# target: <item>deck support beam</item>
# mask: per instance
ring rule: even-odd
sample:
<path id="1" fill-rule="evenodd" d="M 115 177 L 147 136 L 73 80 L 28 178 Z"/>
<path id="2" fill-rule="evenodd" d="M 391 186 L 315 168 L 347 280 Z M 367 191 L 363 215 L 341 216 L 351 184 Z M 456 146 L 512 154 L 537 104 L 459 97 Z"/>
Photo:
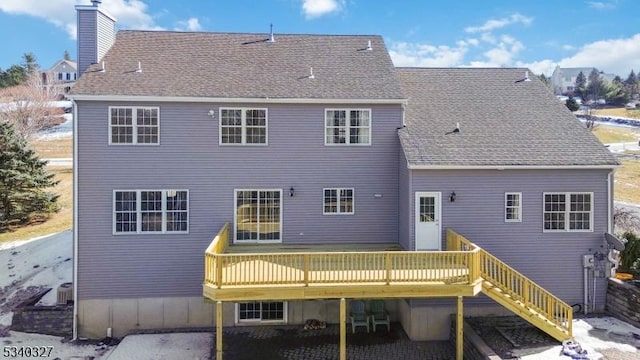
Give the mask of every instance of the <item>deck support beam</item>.
<path id="1" fill-rule="evenodd" d="M 340 351 L 339 360 L 347 360 L 346 341 L 346 302 L 345 298 L 341 298 L 340 301 L 340 343 L 339 347 Z"/>
<path id="2" fill-rule="evenodd" d="M 463 329 L 464 325 L 463 318 L 463 297 L 458 295 L 457 300 L 456 327 L 456 360 L 463 360 L 464 344 L 464 338 Z"/>
<path id="3" fill-rule="evenodd" d="M 223 305 L 221 301 L 217 301 L 216 306 L 216 360 L 223 360 L 223 337 L 222 339 L 223 331 Z"/>

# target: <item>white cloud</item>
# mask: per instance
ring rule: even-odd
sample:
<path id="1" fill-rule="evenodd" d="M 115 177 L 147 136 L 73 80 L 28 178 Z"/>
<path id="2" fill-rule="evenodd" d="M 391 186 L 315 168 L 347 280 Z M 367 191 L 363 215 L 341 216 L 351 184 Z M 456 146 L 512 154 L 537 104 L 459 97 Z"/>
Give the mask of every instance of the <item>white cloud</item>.
<path id="1" fill-rule="evenodd" d="M 467 44 L 460 44 L 456 47 L 442 46 L 435 46 L 423 44 L 401 42 L 392 44 L 389 51 L 390 55 L 395 66 L 441 67 L 460 66 L 467 51 Z"/>
<path id="2" fill-rule="evenodd" d="M 327 14 L 341 11 L 344 7 L 344 0 L 303 0 L 302 10 L 308 20 L 309 19 L 319 17 Z"/>
<path id="3" fill-rule="evenodd" d="M 587 3 L 589 8 L 591 8 L 599 10 L 604 10 L 611 9 L 615 8 L 615 4 L 611 2 L 610 2 L 589 1 Z"/>
<path id="4" fill-rule="evenodd" d="M 486 21 L 483 25 L 475 27 L 469 27 L 465 28 L 465 32 L 471 33 L 488 32 L 505 27 L 509 25 L 519 23 L 525 25 L 529 25 L 533 20 L 533 18 L 525 16 L 519 13 L 515 13 L 507 17 L 499 19 L 493 19 Z"/>
<path id="5" fill-rule="evenodd" d="M 517 66 L 529 67 L 534 73 L 543 73 L 550 76 L 556 65 L 563 67 L 595 67 L 607 73 L 613 73 L 625 78 L 633 68 L 637 73 L 640 67 L 636 59 L 640 58 L 640 33 L 629 38 L 606 40 L 599 41 L 582 46 L 574 55 L 555 61 L 550 59 L 546 59 L 529 63 L 520 62 L 516 62 Z"/>
<path id="6" fill-rule="evenodd" d="M 10 14 L 25 15 L 42 18 L 67 32 L 71 38 L 76 39 L 76 13 L 74 5 L 90 5 L 90 0 L 50 0 L 46 1 L 38 0 L 2 0 L 0 3 L 0 11 Z M 162 30 L 163 28 L 157 25 L 152 15 L 148 14 L 148 8 L 146 3 L 140 0 L 111 0 L 103 2 L 102 6 L 108 13 L 116 18 L 120 27 L 148 30 Z"/>
<path id="7" fill-rule="evenodd" d="M 564 44 L 566 45 L 562 45 L 562 49 L 568 51 L 576 50 L 576 47 L 572 45 L 568 44 Z"/>
<path id="8" fill-rule="evenodd" d="M 174 30 L 181 31 L 201 31 L 202 29 L 198 19 L 196 18 L 190 18 L 188 19 L 183 21 L 179 21 L 174 29 Z"/>

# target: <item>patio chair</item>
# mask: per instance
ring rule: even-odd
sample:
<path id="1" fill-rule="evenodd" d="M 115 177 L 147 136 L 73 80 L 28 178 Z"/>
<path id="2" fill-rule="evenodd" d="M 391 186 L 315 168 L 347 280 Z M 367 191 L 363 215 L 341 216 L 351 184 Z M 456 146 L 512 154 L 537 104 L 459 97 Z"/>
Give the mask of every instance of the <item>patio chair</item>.
<path id="1" fill-rule="evenodd" d="M 369 316 L 365 309 L 365 302 L 358 300 L 353 300 L 350 303 L 351 312 L 350 310 L 350 320 L 352 328 L 352 332 L 355 333 L 355 328 L 359 326 L 364 326 L 369 333 Z"/>
<path id="2" fill-rule="evenodd" d="M 371 303 L 370 313 L 369 317 L 370 317 L 374 333 L 378 325 L 386 325 L 389 332 L 390 330 L 390 318 L 388 313 L 385 308 L 385 304 L 384 300 L 373 300 Z"/>

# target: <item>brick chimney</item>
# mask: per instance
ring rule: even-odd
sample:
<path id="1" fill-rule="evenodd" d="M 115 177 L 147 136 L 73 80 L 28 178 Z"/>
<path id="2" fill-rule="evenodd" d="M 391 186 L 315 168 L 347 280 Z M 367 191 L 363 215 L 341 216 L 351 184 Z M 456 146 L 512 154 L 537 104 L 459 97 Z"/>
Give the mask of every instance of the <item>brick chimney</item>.
<path id="1" fill-rule="evenodd" d="M 91 0 L 92 5 L 77 5 L 75 8 L 77 12 L 77 55 L 78 61 L 77 65 L 78 77 L 92 64 L 100 62 L 105 54 L 114 43 L 116 34 L 115 27 L 116 19 L 110 15 L 101 8 L 102 0 Z"/>

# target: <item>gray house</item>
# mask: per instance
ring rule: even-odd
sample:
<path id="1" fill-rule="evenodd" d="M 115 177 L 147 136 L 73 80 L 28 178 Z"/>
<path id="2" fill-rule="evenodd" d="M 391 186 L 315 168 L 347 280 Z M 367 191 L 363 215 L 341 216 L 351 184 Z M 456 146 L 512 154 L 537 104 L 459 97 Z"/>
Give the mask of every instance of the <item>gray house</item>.
<path id="1" fill-rule="evenodd" d="M 604 278 L 598 279 L 596 296 L 582 287 L 582 255 L 604 249 L 603 232 L 611 231 L 614 158 L 537 79 L 522 82 L 526 69 L 450 69 L 394 68 L 381 36 L 349 36 L 121 31 L 97 23 L 111 18 L 98 6 L 78 6 L 79 69 L 86 69 L 71 92 L 75 107 L 75 293 L 76 335 L 86 337 L 121 336 L 140 329 L 239 326 L 244 324 L 303 323 L 309 319 L 344 323 L 347 299 L 384 299 L 392 321 L 399 321 L 412 339 L 447 339 L 451 313 L 461 310 L 464 297 L 468 315 L 536 311 L 541 317 L 564 313 L 549 332 L 560 339 L 570 336 L 571 304 L 604 305 Z M 522 311 L 499 295 L 506 290 L 523 293 Z M 511 276 L 504 285 L 500 273 Z M 541 297 L 546 305 L 534 304 Z"/>

